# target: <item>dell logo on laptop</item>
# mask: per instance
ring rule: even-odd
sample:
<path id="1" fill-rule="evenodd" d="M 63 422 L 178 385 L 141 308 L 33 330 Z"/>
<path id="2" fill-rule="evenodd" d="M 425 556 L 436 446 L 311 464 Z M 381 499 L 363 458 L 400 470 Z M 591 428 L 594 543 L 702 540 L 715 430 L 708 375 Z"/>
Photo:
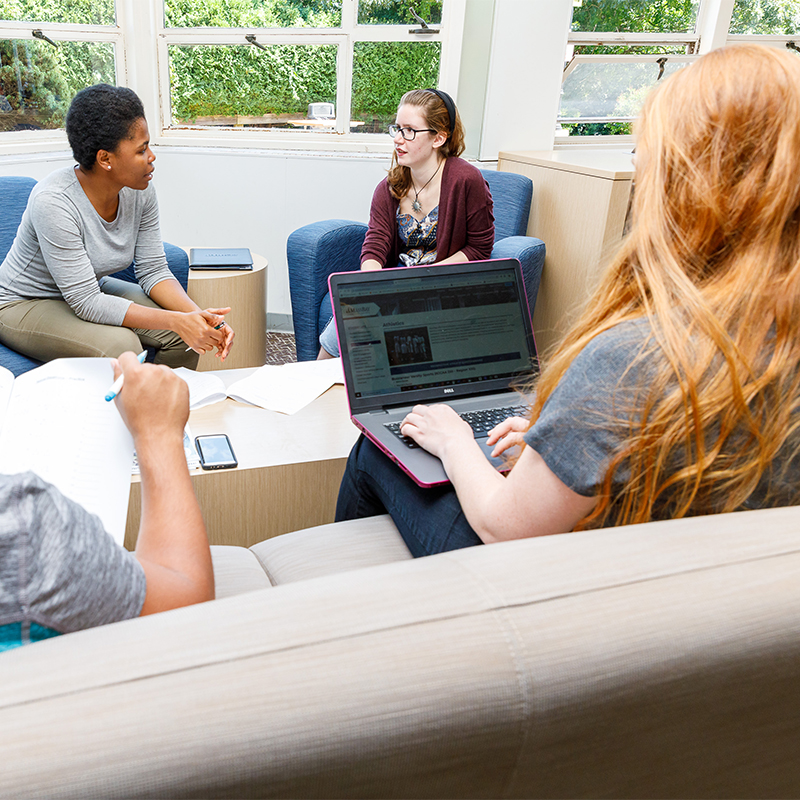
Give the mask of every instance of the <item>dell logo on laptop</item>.
<path id="1" fill-rule="evenodd" d="M 454 389 L 452 388 L 444 388 L 443 390 L 444 394 L 450 394 L 454 393 Z"/>

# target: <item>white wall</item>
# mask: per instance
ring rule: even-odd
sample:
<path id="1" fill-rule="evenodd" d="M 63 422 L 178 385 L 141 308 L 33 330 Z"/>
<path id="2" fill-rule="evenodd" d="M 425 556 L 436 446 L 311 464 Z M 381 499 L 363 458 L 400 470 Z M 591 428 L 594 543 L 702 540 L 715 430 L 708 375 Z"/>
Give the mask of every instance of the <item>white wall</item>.
<path id="1" fill-rule="evenodd" d="M 363 156 L 204 148 L 155 147 L 156 161 L 155 185 L 158 191 L 163 239 L 187 248 L 194 246 L 245 246 L 268 258 L 267 310 L 275 322 L 291 314 L 286 257 L 286 241 L 290 233 L 302 225 L 330 218 L 340 218 L 367 221 L 370 202 L 375 186 L 386 174 L 388 159 L 384 156 Z M 64 152 L 0 159 L 0 175 L 25 175 L 40 179 L 59 167 L 74 163 L 70 155 Z"/>
<path id="2" fill-rule="evenodd" d="M 286 240 L 295 229 L 312 222 L 333 218 L 368 221 L 370 202 L 375 186 L 386 175 L 387 157 L 365 157 L 244 150 L 228 150 L 161 147 L 157 149 L 156 177 L 164 239 L 186 246 L 246 246 L 268 259 L 267 310 L 270 315 L 290 315 L 291 310 L 286 262 Z"/>

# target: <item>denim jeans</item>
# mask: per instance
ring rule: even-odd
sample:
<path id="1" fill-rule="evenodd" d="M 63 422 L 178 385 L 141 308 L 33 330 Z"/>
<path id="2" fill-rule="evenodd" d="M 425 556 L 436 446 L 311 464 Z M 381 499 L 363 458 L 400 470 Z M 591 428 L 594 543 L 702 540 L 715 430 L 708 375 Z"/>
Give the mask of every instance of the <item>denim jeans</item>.
<path id="1" fill-rule="evenodd" d="M 328 352 L 331 356 L 338 357 L 340 356 L 336 325 L 333 316 L 320 334 L 319 341 L 320 346 Z"/>
<path id="2" fill-rule="evenodd" d="M 418 557 L 482 544 L 480 539 L 467 522 L 455 492 L 450 484 L 431 488 L 421 488 L 371 442 L 361 435 L 351 451 L 340 488 L 336 512 L 336 521 L 360 518 L 389 513 L 414 557 Z"/>

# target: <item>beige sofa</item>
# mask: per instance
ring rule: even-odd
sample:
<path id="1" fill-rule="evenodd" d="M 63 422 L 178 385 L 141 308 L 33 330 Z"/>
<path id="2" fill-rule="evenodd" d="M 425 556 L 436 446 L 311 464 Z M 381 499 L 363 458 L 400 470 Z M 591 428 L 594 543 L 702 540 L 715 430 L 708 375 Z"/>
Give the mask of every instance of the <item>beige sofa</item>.
<path id="1" fill-rule="evenodd" d="M 548 537 L 411 560 L 392 523 L 384 517 L 302 531 L 246 548 L 214 548 L 219 597 L 215 602 L 58 638 L 0 656 L 0 796 L 17 798 L 374 797 L 791 797 L 800 796 L 800 507 Z"/>

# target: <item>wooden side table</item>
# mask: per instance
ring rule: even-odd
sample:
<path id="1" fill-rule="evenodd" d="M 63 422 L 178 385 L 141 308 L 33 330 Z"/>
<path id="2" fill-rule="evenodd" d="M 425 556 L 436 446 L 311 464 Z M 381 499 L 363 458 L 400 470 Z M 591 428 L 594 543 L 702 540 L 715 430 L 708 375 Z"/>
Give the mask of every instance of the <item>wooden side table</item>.
<path id="1" fill-rule="evenodd" d="M 619 150 L 604 151 L 563 150 L 556 151 L 500 152 L 497 170 L 521 173 L 534 181 L 534 192 L 527 233 L 543 240 L 546 246 L 546 259 L 533 318 L 533 325 L 538 351 L 544 357 L 555 348 L 584 307 L 609 257 L 613 255 L 621 240 L 629 202 L 633 176 L 631 153 Z"/>
<path id="2" fill-rule="evenodd" d="M 232 310 L 226 317 L 236 333 L 233 347 L 227 359 L 223 363 L 210 352 L 200 357 L 198 371 L 219 370 L 262 366 L 265 362 L 266 340 L 266 291 L 267 259 L 253 252 L 253 270 L 189 270 L 187 294 L 202 308 L 230 306 Z"/>

